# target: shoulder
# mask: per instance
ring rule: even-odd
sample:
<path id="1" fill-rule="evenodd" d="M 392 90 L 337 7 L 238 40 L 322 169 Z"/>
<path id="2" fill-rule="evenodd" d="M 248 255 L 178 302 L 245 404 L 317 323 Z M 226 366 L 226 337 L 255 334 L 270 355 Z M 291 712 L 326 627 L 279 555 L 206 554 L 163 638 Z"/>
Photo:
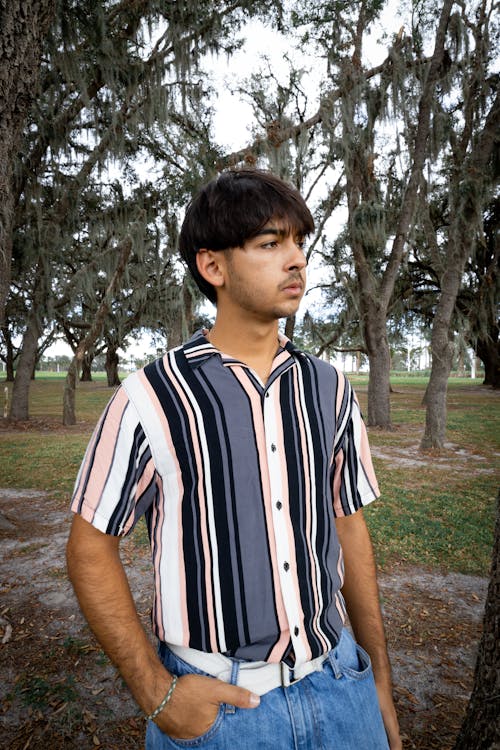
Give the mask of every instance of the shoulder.
<path id="1" fill-rule="evenodd" d="M 296 359 L 300 366 L 305 367 L 316 373 L 319 377 L 328 381 L 336 385 L 336 387 L 341 386 L 342 389 L 351 388 L 349 381 L 343 373 L 334 365 L 327 361 L 309 353 L 310 352 L 296 350 L 295 355 Z"/>

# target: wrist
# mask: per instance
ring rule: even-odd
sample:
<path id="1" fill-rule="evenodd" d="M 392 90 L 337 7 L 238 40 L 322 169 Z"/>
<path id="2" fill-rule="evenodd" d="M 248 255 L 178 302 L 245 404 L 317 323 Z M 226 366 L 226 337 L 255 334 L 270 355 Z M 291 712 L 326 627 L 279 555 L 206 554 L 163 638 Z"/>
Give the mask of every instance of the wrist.
<path id="1" fill-rule="evenodd" d="M 166 693 L 164 697 L 158 705 L 150 714 L 145 717 L 147 721 L 151 721 L 155 720 L 158 715 L 166 708 L 171 699 L 177 684 L 178 679 L 176 675 L 173 675 L 170 684 Z"/>

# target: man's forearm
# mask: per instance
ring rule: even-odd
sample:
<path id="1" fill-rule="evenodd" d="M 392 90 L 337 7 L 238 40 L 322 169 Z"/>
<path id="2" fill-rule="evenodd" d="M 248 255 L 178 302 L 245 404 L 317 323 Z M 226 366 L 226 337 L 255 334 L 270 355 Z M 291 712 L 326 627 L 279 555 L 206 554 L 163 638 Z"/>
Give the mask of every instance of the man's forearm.
<path id="1" fill-rule="evenodd" d="M 368 530 L 361 511 L 354 515 L 337 520 L 337 529 L 343 552 L 345 572 L 345 579 L 342 591 L 353 630 L 357 641 L 370 655 L 376 681 L 391 682 L 390 666 L 387 654 L 386 641 L 379 600 L 379 594 L 373 550 Z"/>
<path id="2" fill-rule="evenodd" d="M 139 706 L 147 713 L 151 712 L 161 700 L 169 684 L 169 676 L 160 661 L 140 622 L 119 554 L 118 539 L 104 535 L 77 515 L 74 520 L 67 548 L 68 572 L 82 610 L 94 634 L 108 656 L 118 668 Z"/>
<path id="3" fill-rule="evenodd" d="M 346 604 L 348 615 L 357 641 L 368 653 L 372 662 L 374 676 L 381 710 L 391 750 L 400 750 L 401 743 L 397 718 L 392 697 L 392 679 L 380 606 L 375 564 L 370 536 L 362 512 L 358 512 L 351 516 L 337 519 L 336 526 L 344 557 L 345 579 L 342 591 Z"/>
<path id="4" fill-rule="evenodd" d="M 119 553 L 119 541 L 98 531 L 80 517 L 75 515 L 67 550 L 68 571 L 82 610 L 93 632 L 106 653 L 118 668 L 139 706 L 149 715 L 160 705 L 171 683 L 171 677 L 160 661 L 140 622 Z M 161 729 L 174 738 L 190 739 L 205 733 L 214 721 L 221 702 L 244 708 L 255 708 L 259 703 L 259 698 L 246 689 L 222 682 L 214 678 L 192 674 L 180 678 L 166 710 L 160 712 L 154 721 Z"/>

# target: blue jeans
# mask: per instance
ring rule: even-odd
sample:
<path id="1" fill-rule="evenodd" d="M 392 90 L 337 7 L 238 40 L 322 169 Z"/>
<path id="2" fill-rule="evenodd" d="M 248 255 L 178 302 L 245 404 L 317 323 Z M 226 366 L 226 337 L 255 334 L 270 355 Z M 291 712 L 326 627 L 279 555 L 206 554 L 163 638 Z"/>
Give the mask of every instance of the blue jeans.
<path id="1" fill-rule="evenodd" d="M 286 688 L 279 687 L 262 696 L 260 706 L 255 709 L 242 709 L 221 705 L 215 722 L 205 735 L 192 739 L 171 739 L 152 722 L 148 722 L 146 737 L 146 750 L 170 750 L 174 748 L 197 748 L 209 750 L 388 750 L 388 744 L 380 713 L 370 660 L 366 652 L 355 643 L 349 633 L 344 629 L 340 642 L 324 662 L 323 668 Z M 202 673 L 174 655 L 167 648 L 163 661 L 169 671 L 180 676 L 187 673 Z M 233 662 L 232 684 L 238 683 L 238 661 Z"/>

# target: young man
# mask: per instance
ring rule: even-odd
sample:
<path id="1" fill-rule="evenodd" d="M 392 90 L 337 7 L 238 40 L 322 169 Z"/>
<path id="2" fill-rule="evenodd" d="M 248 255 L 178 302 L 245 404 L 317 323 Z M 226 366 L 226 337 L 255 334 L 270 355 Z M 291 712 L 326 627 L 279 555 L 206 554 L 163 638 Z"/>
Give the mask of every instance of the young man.
<path id="1" fill-rule="evenodd" d="M 72 505 L 75 514 L 68 546 L 69 573 L 83 611 L 98 640 L 119 669 L 140 707 L 150 717 L 145 744 L 149 750 L 198 745 L 212 750 L 377 749 L 401 747 L 395 711 L 371 545 L 361 508 L 378 496 L 365 430 L 355 396 L 345 378 L 328 364 L 298 350 L 278 332 L 278 320 L 296 312 L 305 289 L 304 239 L 314 229 L 311 214 L 297 191 L 267 172 L 227 171 L 203 188 L 188 208 L 180 237 L 180 250 L 198 286 L 218 307 L 214 326 L 127 379 L 117 391 L 96 428 L 77 479 Z M 119 541 L 145 512 L 149 530 L 155 578 L 153 629 L 160 643 L 158 656 L 139 622 L 118 552 Z M 344 627 L 345 604 L 356 639 L 358 647 Z"/>

